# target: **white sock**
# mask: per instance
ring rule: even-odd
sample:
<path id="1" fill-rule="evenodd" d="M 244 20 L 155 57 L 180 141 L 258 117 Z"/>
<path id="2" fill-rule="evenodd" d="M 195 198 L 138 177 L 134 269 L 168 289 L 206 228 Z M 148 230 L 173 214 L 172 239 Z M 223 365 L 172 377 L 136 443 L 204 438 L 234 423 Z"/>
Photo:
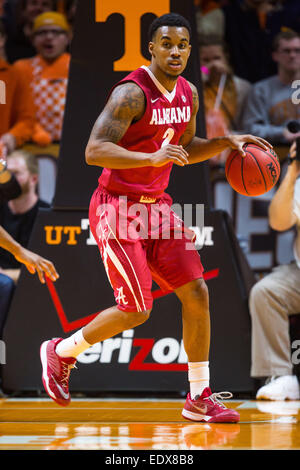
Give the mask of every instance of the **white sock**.
<path id="1" fill-rule="evenodd" d="M 91 346 L 83 337 L 82 329 L 81 329 L 71 336 L 67 338 L 62 341 L 57 345 L 55 350 L 58 355 L 62 357 L 76 357 L 87 349 Z"/>
<path id="2" fill-rule="evenodd" d="M 190 384 L 190 395 L 193 400 L 197 395 L 201 395 L 204 389 L 209 386 L 209 361 L 205 362 L 188 362 L 188 377 Z"/>

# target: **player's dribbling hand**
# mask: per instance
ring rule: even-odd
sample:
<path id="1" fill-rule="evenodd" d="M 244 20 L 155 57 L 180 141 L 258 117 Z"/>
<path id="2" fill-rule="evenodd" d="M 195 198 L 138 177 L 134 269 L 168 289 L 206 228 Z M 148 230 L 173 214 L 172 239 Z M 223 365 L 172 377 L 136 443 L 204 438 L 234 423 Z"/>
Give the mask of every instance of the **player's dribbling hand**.
<path id="1" fill-rule="evenodd" d="M 164 146 L 160 149 L 152 154 L 150 158 L 151 166 L 160 167 L 168 163 L 172 162 L 177 165 L 184 166 L 189 163 L 188 158 L 188 154 L 182 146 L 169 144 Z"/>
<path id="2" fill-rule="evenodd" d="M 269 142 L 262 138 L 246 134 L 248 135 L 230 135 L 226 136 L 229 142 L 229 146 L 233 149 L 239 150 L 238 151 L 242 157 L 246 156 L 245 150 L 244 152 L 243 147 L 246 143 L 252 143 L 260 147 L 264 150 L 268 150 L 273 147 Z"/>

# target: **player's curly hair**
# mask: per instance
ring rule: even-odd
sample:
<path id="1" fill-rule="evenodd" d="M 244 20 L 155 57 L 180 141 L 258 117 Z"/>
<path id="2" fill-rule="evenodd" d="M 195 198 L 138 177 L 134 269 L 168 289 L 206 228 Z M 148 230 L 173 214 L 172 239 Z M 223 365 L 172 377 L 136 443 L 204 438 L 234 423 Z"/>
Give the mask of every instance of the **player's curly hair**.
<path id="1" fill-rule="evenodd" d="M 152 41 L 154 35 L 158 28 L 162 26 L 172 26 L 185 27 L 189 32 L 190 37 L 191 35 L 191 26 L 188 20 L 179 14 L 175 13 L 169 13 L 161 16 L 155 19 L 151 24 L 149 28 L 148 35 L 150 41 Z"/>

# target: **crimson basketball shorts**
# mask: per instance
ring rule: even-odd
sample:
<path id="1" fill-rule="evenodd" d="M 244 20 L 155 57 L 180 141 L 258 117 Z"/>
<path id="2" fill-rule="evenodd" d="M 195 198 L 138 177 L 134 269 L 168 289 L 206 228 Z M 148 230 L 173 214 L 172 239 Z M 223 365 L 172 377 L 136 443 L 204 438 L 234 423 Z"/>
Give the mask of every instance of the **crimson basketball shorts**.
<path id="1" fill-rule="evenodd" d="M 152 308 L 153 298 L 151 290 L 153 279 L 163 291 L 172 291 L 190 282 L 203 276 L 203 268 L 200 258 L 193 241 L 194 233 L 183 225 L 182 221 L 171 209 L 171 198 L 166 194 L 155 203 L 141 203 L 125 196 L 114 195 L 106 191 L 103 187 L 99 186 L 95 191 L 91 199 L 89 211 L 89 217 L 91 230 L 98 245 L 107 276 L 114 292 L 114 296 L 119 309 L 125 311 L 132 312 L 136 311 L 141 312 Z"/>

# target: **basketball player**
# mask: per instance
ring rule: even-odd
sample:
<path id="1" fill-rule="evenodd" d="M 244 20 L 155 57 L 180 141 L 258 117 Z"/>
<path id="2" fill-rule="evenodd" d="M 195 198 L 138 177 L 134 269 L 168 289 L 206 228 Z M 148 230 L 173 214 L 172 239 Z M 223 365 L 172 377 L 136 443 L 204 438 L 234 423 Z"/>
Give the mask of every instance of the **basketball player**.
<path id="1" fill-rule="evenodd" d="M 182 227 L 182 237 L 178 238 L 178 219 L 170 209 L 171 199 L 164 191 L 167 187 L 172 164 L 182 166 L 206 160 L 229 147 L 236 149 L 243 155 L 243 143 L 254 142 L 266 150 L 270 145 L 262 139 L 250 136 L 230 136 L 208 140 L 195 137 L 198 96 L 196 87 L 180 76 L 186 66 L 191 51 L 189 23 L 181 16 L 171 13 L 156 19 L 151 25 L 149 49 L 152 58 L 150 67 L 142 67 L 131 73 L 113 88 L 105 107 L 94 125 L 86 150 L 87 164 L 103 167 L 98 186 L 91 199 L 89 216 L 91 228 L 99 246 L 106 271 L 114 292 L 116 305 L 102 312 L 82 329 L 67 339 L 59 338 L 44 342 L 41 347 L 41 359 L 43 367 L 43 382 L 48 395 L 61 405 L 68 405 L 70 398 L 68 383 L 69 375 L 78 355 L 94 344 L 141 324 L 149 318 L 153 302 L 151 288 L 153 279 L 165 290 L 173 290 L 182 303 L 183 341 L 188 358 L 190 389 L 182 415 L 190 420 L 212 422 L 237 422 L 240 416 L 236 411 L 226 408 L 218 399 L 226 397 L 222 394 L 212 393 L 209 387 L 209 362 L 210 326 L 208 290 L 203 278 L 203 268 L 197 250 L 186 250 L 186 245 L 191 239 L 189 231 Z M 124 217 L 123 204 L 126 195 L 128 211 L 138 208 L 145 215 L 141 223 L 144 230 L 154 207 L 167 217 L 171 237 L 162 237 L 164 225 L 152 227 L 155 237 L 122 235 L 132 219 Z M 121 226 L 114 224 L 113 217 L 116 213 Z M 160 238 L 155 238 L 159 231 Z"/>

